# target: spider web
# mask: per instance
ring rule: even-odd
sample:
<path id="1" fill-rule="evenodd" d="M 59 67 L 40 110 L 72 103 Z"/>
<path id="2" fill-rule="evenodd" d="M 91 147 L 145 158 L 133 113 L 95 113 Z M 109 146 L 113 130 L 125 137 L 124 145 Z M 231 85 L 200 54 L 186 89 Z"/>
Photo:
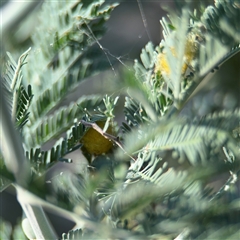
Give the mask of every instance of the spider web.
<path id="1" fill-rule="evenodd" d="M 114 65 L 113 60 L 121 65 L 128 70 L 130 71 L 129 64 L 133 64 L 135 59 L 139 57 L 142 48 L 150 41 L 155 45 L 159 44 L 161 37 L 160 33 L 161 29 L 159 21 L 163 15 L 163 11 L 161 7 L 160 1 L 150 2 L 143 4 L 141 0 L 136 0 L 134 1 L 122 2 L 113 12 L 111 17 L 107 24 L 109 28 L 108 31 L 102 39 L 98 40 L 87 23 L 85 22 L 89 32 L 88 37 L 94 41 L 103 53 L 115 77 L 117 76 L 115 64 Z M 116 41 L 116 34 L 118 38 Z"/>
<path id="2" fill-rule="evenodd" d="M 123 2 L 114 10 L 110 19 L 107 23 L 107 28 L 108 30 L 101 40 L 97 39 L 87 22 L 85 21 L 88 31 L 87 35 L 90 41 L 93 41 L 102 52 L 105 59 L 108 63 L 113 76 L 117 79 L 118 73 L 118 68 L 122 67 L 128 71 L 131 71 L 131 65 L 133 66 L 135 59 L 139 57 L 142 49 L 149 41 L 154 41 L 156 46 L 160 41 L 160 25 L 159 21 L 163 14 L 160 4 L 152 3 L 142 4 L 142 0 L 136 0 L 133 2 Z M 85 91 L 81 93 L 86 95 L 86 90 L 92 87 L 92 84 L 87 81 L 85 86 L 81 85 L 81 87 L 76 89 L 66 97 L 64 105 L 73 100 L 75 94 L 80 95 L 83 88 Z M 77 153 L 72 153 L 67 156 L 73 160 L 73 164 L 70 164 L 75 168 L 78 164 L 81 169 L 83 162 L 79 161 L 79 152 Z M 151 24 L 150 28 L 148 20 L 152 10 L 156 12 L 153 19 L 150 22 Z M 116 31 L 115 28 L 123 28 L 120 32 Z M 116 34 L 117 32 L 119 40 L 115 42 Z M 123 31 L 124 37 L 120 36 Z M 144 14 L 146 9 L 148 14 Z M 122 44 L 123 40 L 127 43 Z M 152 35 L 154 29 L 154 38 Z M 151 26 L 154 21 L 154 26 Z M 134 24 L 130 25 L 132 21 Z M 129 41 L 126 37 L 127 37 L 131 40 Z M 115 14 L 114 11 L 118 11 Z M 134 29 L 136 31 L 130 31 Z M 108 42 L 110 38 L 110 43 Z M 158 31 L 156 31 L 156 27 Z"/>

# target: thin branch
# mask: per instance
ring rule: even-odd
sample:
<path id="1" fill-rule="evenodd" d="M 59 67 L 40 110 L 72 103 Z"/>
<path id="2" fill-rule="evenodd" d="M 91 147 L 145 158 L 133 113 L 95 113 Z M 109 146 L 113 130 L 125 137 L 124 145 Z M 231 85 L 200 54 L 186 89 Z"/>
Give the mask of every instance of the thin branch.
<path id="1" fill-rule="evenodd" d="M 0 145 L 7 169 L 15 175 L 16 182 L 19 186 L 26 187 L 29 181 L 30 177 L 30 166 L 25 158 L 24 153 L 19 134 L 17 133 L 11 120 L 11 117 L 7 107 L 6 101 L 3 93 L 4 89 L 0 89 L 2 90 L 0 105 L 0 136 L 1 138 Z M 32 227 L 37 239 L 57 239 L 50 225 L 45 220 L 46 218 L 41 206 L 31 205 L 26 203 L 26 199 L 24 196 L 23 191 L 19 191 L 17 188 L 18 200 L 22 207 L 25 213 L 28 218 L 29 222 L 33 224 Z"/>
<path id="2" fill-rule="evenodd" d="M 2 89 L 0 107 L 0 123 L 1 135 L 0 133 L 1 140 L 0 145 L 7 169 L 14 174 L 16 180 L 21 186 L 25 186 L 27 183 L 30 176 L 30 169 L 25 158 L 23 149 L 20 138 L 13 125 L 9 111 L 8 111 L 6 102 L 3 94 L 4 89 Z"/>
<path id="3" fill-rule="evenodd" d="M 223 193 L 229 190 L 230 186 L 235 184 L 237 182 L 238 178 L 239 174 L 240 176 L 240 171 L 239 171 L 236 173 L 234 173 L 230 171 L 230 176 L 223 186 L 222 186 L 219 190 L 210 200 L 210 201 L 214 201 L 213 200 L 221 197 Z"/>
<path id="4" fill-rule="evenodd" d="M 27 202 L 26 198 L 27 198 L 26 194 L 23 193 L 27 191 L 25 190 L 16 186 L 18 200 L 27 217 L 35 235 L 38 239 L 57 239 L 56 234 L 51 226 L 51 225 L 46 216 L 41 206 L 42 205 L 32 205 Z"/>

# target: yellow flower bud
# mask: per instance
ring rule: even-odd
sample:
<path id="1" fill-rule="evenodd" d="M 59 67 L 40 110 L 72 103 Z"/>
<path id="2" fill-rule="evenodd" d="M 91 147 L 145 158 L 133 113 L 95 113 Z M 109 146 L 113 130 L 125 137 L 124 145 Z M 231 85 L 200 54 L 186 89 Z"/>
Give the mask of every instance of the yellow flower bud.
<path id="1" fill-rule="evenodd" d="M 189 66 L 190 68 L 192 60 L 194 60 L 197 54 L 199 47 L 199 43 L 197 39 L 199 37 L 194 33 L 190 32 L 187 37 L 184 54 L 184 63 L 182 67 L 182 75 L 184 75 Z M 162 74 L 169 76 L 171 71 L 166 55 L 163 48 L 162 52 L 159 53 L 157 57 L 157 60 L 155 66 L 155 73 L 157 74 L 164 75 Z M 176 57 L 177 57 L 176 51 L 172 46 L 171 51 L 173 56 Z"/>

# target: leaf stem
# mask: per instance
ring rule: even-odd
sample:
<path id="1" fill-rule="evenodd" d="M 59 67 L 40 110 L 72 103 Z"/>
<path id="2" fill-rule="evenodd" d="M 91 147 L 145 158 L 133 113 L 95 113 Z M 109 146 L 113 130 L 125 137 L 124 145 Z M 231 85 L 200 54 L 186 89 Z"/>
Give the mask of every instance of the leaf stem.
<path id="1" fill-rule="evenodd" d="M 35 206 L 27 203 L 27 198 L 26 194 L 23 193 L 27 190 L 25 190 L 19 187 L 16 187 L 17 191 L 18 200 L 23 210 L 27 217 L 35 235 L 37 239 L 57 239 L 56 233 L 54 231 L 44 212 L 42 207 L 37 205 Z"/>
<path id="2" fill-rule="evenodd" d="M 5 94 L 1 94 L 0 111 L 0 120 L 1 140 L 0 145 L 5 162 L 7 169 L 12 172 L 15 177 L 16 182 L 19 186 L 23 187 L 27 187 L 30 177 L 30 167 L 28 163 L 25 158 L 23 149 L 19 135 L 16 131 L 11 120 L 10 112 L 8 111 L 6 102 L 5 98 Z M 57 239 L 57 238 L 46 218 L 41 206 L 34 206 L 27 203 L 26 202 L 24 191 L 22 191 L 17 188 L 17 194 L 18 200 L 24 211 L 29 221 L 32 225 L 33 229 L 37 239 Z M 2 93 L 4 93 L 5 89 L 2 89 Z"/>

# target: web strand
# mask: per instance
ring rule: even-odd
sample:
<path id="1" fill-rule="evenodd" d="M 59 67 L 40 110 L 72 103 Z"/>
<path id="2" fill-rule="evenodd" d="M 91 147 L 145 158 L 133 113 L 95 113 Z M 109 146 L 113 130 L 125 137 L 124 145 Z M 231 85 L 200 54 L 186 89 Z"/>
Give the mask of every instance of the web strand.
<path id="1" fill-rule="evenodd" d="M 138 5 L 141 16 L 145 30 L 149 39 L 149 41 L 153 42 L 152 41 L 152 40 L 150 32 L 149 32 L 147 20 L 145 15 L 141 1 L 142 0 L 137 0 Z"/>
<path id="2" fill-rule="evenodd" d="M 130 68 L 121 60 L 121 56 L 119 57 L 117 57 L 111 53 L 108 49 L 104 48 L 98 40 L 89 26 L 85 20 L 83 18 L 83 20 L 87 27 L 91 36 L 88 35 L 88 36 L 93 38 L 96 43 L 99 47 L 104 53 L 109 64 L 111 68 L 114 73 L 115 76 L 117 76 L 115 69 L 109 57 L 110 56 L 117 60 L 119 62 L 125 67 L 128 69 Z"/>
<path id="3" fill-rule="evenodd" d="M 129 66 L 125 64 L 122 60 L 122 56 L 116 56 L 109 51 L 109 49 L 105 48 L 104 48 L 95 35 L 85 19 L 84 18 L 82 19 L 88 30 L 88 34 L 86 31 L 85 33 L 88 37 L 93 39 L 94 41 L 99 47 L 103 52 L 109 64 L 111 69 L 116 77 L 117 75 L 115 68 L 112 62 L 111 61 L 110 57 L 114 58 L 116 60 L 128 70 L 130 70 Z M 147 21 L 144 11 L 141 1 L 142 0 L 137 0 L 138 7 L 140 11 L 141 18 L 144 26 L 144 31 L 147 34 L 149 41 L 152 41 L 151 34 L 150 34 Z M 80 27 L 77 28 L 81 31 Z"/>

